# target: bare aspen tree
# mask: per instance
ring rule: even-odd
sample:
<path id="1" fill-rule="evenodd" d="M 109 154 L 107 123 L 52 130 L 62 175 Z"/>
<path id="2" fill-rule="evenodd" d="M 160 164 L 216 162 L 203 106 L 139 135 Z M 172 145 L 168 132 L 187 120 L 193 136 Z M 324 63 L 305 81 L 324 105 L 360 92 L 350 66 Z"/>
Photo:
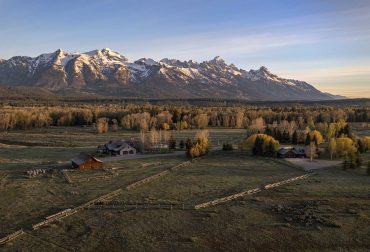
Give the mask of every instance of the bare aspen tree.
<path id="1" fill-rule="evenodd" d="M 263 132 L 263 131 L 265 127 L 265 123 L 263 118 L 261 117 L 258 118 L 253 120 L 252 119 L 252 123 L 250 127 L 253 131 L 258 132 Z"/>
<path id="2" fill-rule="evenodd" d="M 328 150 L 330 154 L 331 160 L 333 159 L 333 155 L 335 155 L 337 151 L 337 145 L 336 140 L 335 138 L 331 138 L 329 141 L 328 148 Z"/>
<path id="3" fill-rule="evenodd" d="M 164 143 L 168 143 L 169 139 L 169 135 L 170 135 L 168 131 L 164 130 L 166 131 L 163 131 L 163 135 Z"/>
<path id="4" fill-rule="evenodd" d="M 196 115 L 194 118 L 194 124 L 198 127 L 196 128 L 202 129 L 206 128 L 208 125 L 208 115 L 204 113 L 203 113 Z"/>
<path id="5" fill-rule="evenodd" d="M 244 124 L 243 126 L 244 120 L 244 113 L 239 111 L 239 112 L 236 113 L 235 118 L 235 127 L 238 128 L 243 128 Z"/>
<path id="6" fill-rule="evenodd" d="M 100 134 L 108 132 L 108 119 L 106 118 L 98 118 L 96 125 L 97 125 L 97 132 Z"/>
<path id="7" fill-rule="evenodd" d="M 310 145 L 306 146 L 306 153 L 310 159 L 310 162 L 312 162 L 314 157 L 316 153 L 316 146 L 314 142 L 311 142 Z"/>
<path id="8" fill-rule="evenodd" d="M 142 149 L 143 152 L 145 148 L 145 132 L 146 131 L 142 130 L 140 132 L 140 141 Z"/>
<path id="9" fill-rule="evenodd" d="M 150 141 L 151 145 L 156 145 L 158 143 L 159 135 L 158 131 L 153 127 L 150 132 Z"/>
<path id="10" fill-rule="evenodd" d="M 116 119 L 112 119 L 112 131 L 115 132 L 118 130 L 118 121 Z"/>

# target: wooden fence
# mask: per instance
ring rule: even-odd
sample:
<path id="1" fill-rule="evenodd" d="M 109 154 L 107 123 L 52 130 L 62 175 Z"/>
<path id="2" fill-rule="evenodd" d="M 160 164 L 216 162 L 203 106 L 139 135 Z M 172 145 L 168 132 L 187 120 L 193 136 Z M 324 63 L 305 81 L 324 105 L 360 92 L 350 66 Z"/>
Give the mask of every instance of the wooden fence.
<path id="1" fill-rule="evenodd" d="M 263 190 L 267 190 L 270 189 L 286 184 L 299 180 L 304 179 L 312 175 L 310 174 L 306 174 L 301 176 L 295 177 L 289 179 L 274 183 L 265 185 L 259 188 L 257 188 L 249 190 L 239 193 L 228 196 L 203 203 L 195 205 L 194 209 L 199 209 L 208 207 L 216 205 L 236 199 L 242 197 L 260 192 Z"/>
<path id="2" fill-rule="evenodd" d="M 55 214 L 45 217 L 45 220 L 38 223 L 32 225 L 32 229 L 35 230 L 39 229 L 41 227 L 49 224 L 58 220 L 60 220 L 66 217 L 76 213 L 77 211 L 74 209 L 68 209 L 64 210 Z"/>
<path id="3" fill-rule="evenodd" d="M 7 236 L 0 239 L 0 245 L 3 244 L 4 244 L 24 234 L 24 233 L 23 229 L 21 229 Z"/>
<path id="4" fill-rule="evenodd" d="M 53 214 L 49 216 L 45 217 L 45 219 L 48 219 L 46 220 L 54 218 L 67 213 L 73 209 L 68 208 L 70 209 L 68 209 L 64 210 L 55 214 Z"/>
<path id="5" fill-rule="evenodd" d="M 104 179 L 111 178 L 117 175 L 115 174 L 107 174 L 105 175 L 101 175 L 90 177 L 78 179 L 78 182 L 84 182 L 92 180 L 100 179 Z"/>
<path id="6" fill-rule="evenodd" d="M 116 190 L 92 200 L 85 203 L 72 209 L 66 209 L 62 211 L 44 218 L 46 219 L 38 223 L 32 225 L 32 229 L 36 230 L 51 223 L 62 219 L 66 217 L 74 214 L 82 210 L 90 207 L 98 203 L 105 202 L 109 200 L 114 197 L 118 196 L 126 190 L 131 190 L 141 185 L 149 182 L 166 175 L 171 171 L 177 169 L 181 167 L 190 165 L 191 163 L 189 160 L 180 164 L 170 168 L 166 170 L 156 174 L 133 183 L 129 185 L 122 189 L 122 188 Z M 3 244 L 15 238 L 24 233 L 23 229 L 16 232 L 5 237 L 0 240 L 0 244 Z M 61 171 L 64 176 L 69 183 L 73 183 L 71 179 L 65 171 Z"/>
<path id="7" fill-rule="evenodd" d="M 70 176 L 69 176 L 67 171 L 61 170 L 61 172 L 65 178 L 67 182 L 71 184 L 72 182 L 73 184 L 73 182 Z"/>
<path id="8" fill-rule="evenodd" d="M 8 176 L 8 174 L 4 174 L 4 175 L 0 177 L 0 186 L 2 186 L 4 181 L 5 181 Z"/>
<path id="9" fill-rule="evenodd" d="M 263 189 L 271 189 L 275 187 L 276 187 L 293 182 L 297 180 L 299 180 L 307 178 L 312 175 L 310 174 L 306 174 L 301 176 L 291 178 L 286 180 L 270 184 L 263 186 Z"/>
<path id="10" fill-rule="evenodd" d="M 193 210 L 195 209 L 193 204 L 188 204 L 182 203 L 184 204 L 161 203 L 156 203 L 136 202 L 137 203 L 129 202 L 118 202 L 120 203 L 114 202 L 116 203 L 102 204 L 96 204 L 88 208 L 91 209 L 119 209 L 123 210 L 138 209 L 152 209 L 173 210 Z"/>
<path id="11" fill-rule="evenodd" d="M 7 176 L 8 178 L 8 174 L 5 174 L 0 177 L 0 182 L 6 178 Z"/>
<path id="12" fill-rule="evenodd" d="M 141 167 L 157 166 L 161 165 L 161 162 L 156 162 L 152 163 L 144 163 L 140 164 L 143 166 Z"/>

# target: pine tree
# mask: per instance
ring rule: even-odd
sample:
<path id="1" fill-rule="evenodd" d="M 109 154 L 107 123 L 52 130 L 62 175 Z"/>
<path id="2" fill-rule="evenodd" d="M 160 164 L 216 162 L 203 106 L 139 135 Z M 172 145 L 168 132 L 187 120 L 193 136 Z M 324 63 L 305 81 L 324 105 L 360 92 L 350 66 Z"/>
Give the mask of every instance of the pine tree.
<path id="1" fill-rule="evenodd" d="M 305 143 L 305 145 L 308 145 L 306 146 L 310 145 L 311 141 L 311 138 L 310 133 L 307 133 Z"/>
<path id="2" fill-rule="evenodd" d="M 269 135 L 271 136 L 272 134 L 272 132 L 270 128 L 269 127 L 268 125 L 265 129 L 264 134 Z"/>
<path id="3" fill-rule="evenodd" d="M 263 145 L 264 141 L 263 138 L 259 137 L 257 137 L 254 144 L 253 151 L 253 155 L 262 155 L 263 153 Z"/>
<path id="4" fill-rule="evenodd" d="M 346 157 L 343 162 L 343 170 L 347 170 L 348 166 L 349 166 L 349 162 L 347 157 Z"/>
<path id="5" fill-rule="evenodd" d="M 291 140 L 292 144 L 297 145 L 298 143 L 298 135 L 297 131 L 294 131 L 293 135 L 292 136 L 292 142 Z"/>
<path id="6" fill-rule="evenodd" d="M 277 138 L 278 134 L 278 132 L 277 134 L 278 130 L 275 126 L 275 128 L 273 128 L 272 132 L 272 136 L 276 139 L 278 139 L 278 136 Z"/>
<path id="7" fill-rule="evenodd" d="M 314 135 L 312 140 L 315 144 L 317 146 L 318 145 L 318 141 L 316 137 L 316 135 Z"/>
<path id="8" fill-rule="evenodd" d="M 267 156 L 271 156 L 271 157 L 275 156 L 276 153 L 274 144 L 273 145 L 272 141 L 270 141 L 267 148 L 267 152 L 266 154 Z"/>
<path id="9" fill-rule="evenodd" d="M 362 161 L 361 157 L 357 152 L 357 156 L 356 154 L 355 159 L 356 167 L 361 167 L 362 163 Z"/>
<path id="10" fill-rule="evenodd" d="M 181 140 L 179 144 L 180 149 L 184 149 L 185 145 L 185 144 L 184 140 Z"/>
<path id="11" fill-rule="evenodd" d="M 258 155 L 258 150 L 259 146 L 258 148 L 259 142 L 260 140 L 258 139 L 260 139 L 257 135 L 257 138 L 255 140 L 252 151 L 253 155 Z"/>
<path id="12" fill-rule="evenodd" d="M 282 134 L 280 130 L 277 130 L 277 134 L 276 137 L 279 142 L 283 142 L 283 138 Z"/>
<path id="13" fill-rule="evenodd" d="M 193 143 L 191 139 L 189 138 L 187 138 L 185 146 L 186 146 L 186 150 L 190 150 L 193 145 Z"/>
<path id="14" fill-rule="evenodd" d="M 357 146 L 359 153 L 365 153 L 366 149 L 365 150 L 365 146 L 362 140 L 360 139 L 358 139 L 357 142 Z"/>
<path id="15" fill-rule="evenodd" d="M 283 135 L 283 142 L 285 143 L 289 143 L 290 141 L 290 136 L 288 132 L 284 130 Z"/>
<path id="16" fill-rule="evenodd" d="M 176 141 L 172 135 L 171 134 L 168 144 L 169 144 L 169 148 L 172 150 L 176 149 Z"/>

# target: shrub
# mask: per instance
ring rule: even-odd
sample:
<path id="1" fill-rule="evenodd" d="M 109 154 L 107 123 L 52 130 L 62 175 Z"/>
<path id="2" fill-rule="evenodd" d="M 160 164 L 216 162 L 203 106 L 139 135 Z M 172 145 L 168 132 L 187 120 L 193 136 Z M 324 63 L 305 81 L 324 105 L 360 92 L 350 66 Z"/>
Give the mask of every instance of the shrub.
<path id="1" fill-rule="evenodd" d="M 193 158 L 201 156 L 207 154 L 209 150 L 209 143 L 208 136 L 208 132 L 207 130 L 203 130 L 199 132 L 198 132 L 196 136 L 196 140 L 197 139 L 194 143 L 190 144 L 188 140 L 186 145 L 187 147 L 186 155 L 192 158 Z"/>
<path id="2" fill-rule="evenodd" d="M 171 136 L 168 143 L 169 144 L 169 148 L 172 150 L 176 149 L 176 141 L 173 137 L 172 134 Z"/>
<path id="3" fill-rule="evenodd" d="M 184 140 L 181 140 L 179 144 L 180 149 L 184 149 L 185 145 L 185 144 Z"/>
<path id="4" fill-rule="evenodd" d="M 227 151 L 233 150 L 233 148 L 232 144 L 226 143 L 224 143 L 222 149 L 222 150 Z"/>
<path id="5" fill-rule="evenodd" d="M 241 142 L 239 147 L 242 151 L 246 150 L 247 151 L 251 151 L 253 155 L 259 155 L 272 156 L 276 154 L 277 149 L 280 143 L 271 136 L 264 134 L 254 134 L 249 137 Z"/>

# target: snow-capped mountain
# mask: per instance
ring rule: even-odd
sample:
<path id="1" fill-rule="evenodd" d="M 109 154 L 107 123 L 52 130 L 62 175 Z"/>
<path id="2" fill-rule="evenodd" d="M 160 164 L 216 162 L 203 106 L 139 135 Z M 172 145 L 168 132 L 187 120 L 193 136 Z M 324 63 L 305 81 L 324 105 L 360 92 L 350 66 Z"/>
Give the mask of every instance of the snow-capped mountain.
<path id="1" fill-rule="evenodd" d="M 68 53 L 60 49 L 52 53 L 44 54 L 34 58 L 29 57 L 17 56 L 7 60 L 0 60 L 0 84 L 11 86 L 34 86 L 57 92 L 63 92 L 67 90 L 84 91 L 105 95 L 113 95 L 158 98 L 210 98 L 240 98 L 254 100 L 309 100 L 332 99 L 337 97 L 321 92 L 306 82 L 281 78 L 273 74 L 265 67 L 255 70 L 246 71 L 238 68 L 232 64 L 226 64 L 224 60 L 218 56 L 211 60 L 199 63 L 191 60 L 187 61 L 182 61 L 166 58 L 158 61 L 148 58 L 144 58 L 134 61 L 130 61 L 124 56 L 107 48 L 83 53 Z"/>

